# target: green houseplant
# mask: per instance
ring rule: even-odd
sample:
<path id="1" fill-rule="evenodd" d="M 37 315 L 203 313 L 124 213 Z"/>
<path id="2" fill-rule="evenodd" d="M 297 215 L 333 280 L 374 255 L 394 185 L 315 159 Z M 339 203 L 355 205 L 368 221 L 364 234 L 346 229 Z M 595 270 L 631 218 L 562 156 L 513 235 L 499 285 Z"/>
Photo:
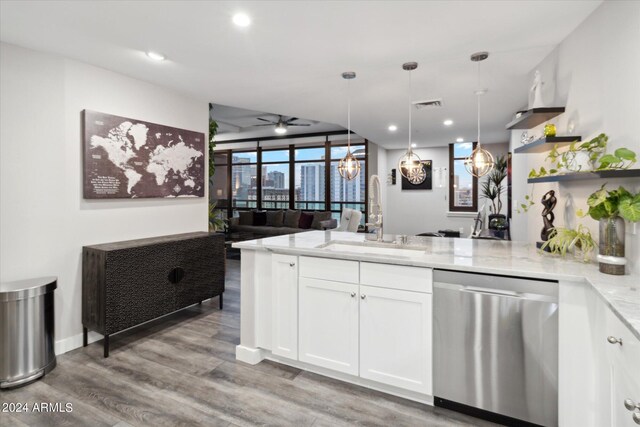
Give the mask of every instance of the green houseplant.
<path id="1" fill-rule="evenodd" d="M 584 216 L 588 215 L 599 222 L 599 253 L 598 258 L 600 272 L 619 275 L 624 274 L 626 261 L 624 257 L 625 249 L 625 225 L 624 220 L 631 222 L 640 222 L 640 193 L 633 194 L 621 186 L 615 190 L 609 191 L 605 189 L 606 183 L 601 188 L 588 197 L 587 202 L 589 207 L 586 213 L 579 211 L 577 215 Z"/>
<path id="2" fill-rule="evenodd" d="M 500 213 L 502 209 L 502 204 L 501 196 L 504 192 L 503 182 L 507 175 L 507 163 L 506 156 L 503 155 L 496 157 L 494 167 L 485 180 L 481 184 L 482 197 L 490 201 L 489 229 L 502 230 L 507 228 L 508 224 L 506 216 Z"/>
<path id="3" fill-rule="evenodd" d="M 226 231 L 227 227 L 227 222 L 225 218 L 224 219 L 224 214 L 220 209 L 216 209 L 216 202 L 209 202 L 209 231 Z"/>
<path id="4" fill-rule="evenodd" d="M 529 178 L 534 178 L 558 174 L 564 172 L 578 172 L 582 170 L 582 166 L 579 161 L 579 156 L 584 156 L 589 164 L 591 168 L 585 172 L 592 170 L 606 170 L 627 169 L 636 162 L 636 153 L 624 147 L 616 149 L 613 154 L 607 154 L 606 150 L 608 142 L 608 136 L 602 133 L 588 141 L 582 142 L 575 141 L 571 143 L 566 151 L 562 152 L 558 149 L 559 145 L 555 144 L 547 156 L 545 160 L 551 164 L 548 170 L 543 166 L 538 169 L 540 170 L 532 169 L 529 174 Z"/>
<path id="5" fill-rule="evenodd" d="M 213 104 L 209 103 L 209 139 L 208 143 L 209 169 L 209 184 L 210 190 L 213 185 L 213 178 L 215 171 L 215 146 L 216 148 L 215 138 L 218 128 L 217 122 L 212 118 Z M 217 201 L 212 201 L 211 191 L 209 195 L 208 212 L 208 217 L 209 231 L 226 231 L 227 227 L 227 222 L 224 217 L 224 213 L 220 209 L 216 209 Z"/>
<path id="6" fill-rule="evenodd" d="M 564 257 L 570 251 L 575 251 L 576 256 L 580 255 L 583 262 L 589 262 L 596 244 L 588 228 L 582 225 L 578 225 L 577 229 L 571 229 L 559 227 L 553 228 L 549 239 L 542 244 L 540 251 L 548 250 L 551 253 L 557 254 Z"/>

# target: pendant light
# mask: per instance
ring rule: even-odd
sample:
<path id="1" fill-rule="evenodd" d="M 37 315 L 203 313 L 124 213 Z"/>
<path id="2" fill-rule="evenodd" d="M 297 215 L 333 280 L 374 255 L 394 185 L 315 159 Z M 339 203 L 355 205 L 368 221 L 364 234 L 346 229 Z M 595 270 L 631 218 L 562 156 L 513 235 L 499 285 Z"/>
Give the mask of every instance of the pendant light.
<path id="1" fill-rule="evenodd" d="M 478 106 L 477 111 L 477 121 L 478 131 L 476 148 L 472 152 L 464 161 L 465 169 L 472 175 L 476 177 L 481 177 L 490 172 L 493 168 L 495 163 L 492 154 L 486 150 L 482 148 L 480 137 L 480 114 L 481 110 L 480 97 L 488 91 L 480 87 L 480 62 L 488 58 L 488 52 L 479 52 L 471 55 L 471 61 L 478 63 L 478 89 L 474 92 L 477 96 L 477 102 Z"/>
<path id="2" fill-rule="evenodd" d="M 356 77 L 356 72 L 344 72 L 342 75 L 343 79 L 347 80 L 347 92 L 348 104 L 347 102 L 348 122 L 347 132 L 348 138 L 347 153 L 344 158 L 341 159 L 338 166 L 338 170 L 342 178 L 348 181 L 355 179 L 359 175 L 361 167 L 359 162 L 351 152 L 350 147 L 351 130 L 350 129 L 350 81 Z"/>
<path id="3" fill-rule="evenodd" d="M 421 160 L 418 155 L 413 152 L 412 147 L 412 110 L 413 106 L 411 100 L 412 91 L 411 78 L 411 72 L 417 68 L 418 64 L 415 62 L 407 62 L 402 65 L 403 70 L 409 71 L 409 125 L 408 148 L 404 155 L 399 159 L 398 168 L 402 176 L 406 178 L 413 184 L 421 184 L 426 178 Z"/>

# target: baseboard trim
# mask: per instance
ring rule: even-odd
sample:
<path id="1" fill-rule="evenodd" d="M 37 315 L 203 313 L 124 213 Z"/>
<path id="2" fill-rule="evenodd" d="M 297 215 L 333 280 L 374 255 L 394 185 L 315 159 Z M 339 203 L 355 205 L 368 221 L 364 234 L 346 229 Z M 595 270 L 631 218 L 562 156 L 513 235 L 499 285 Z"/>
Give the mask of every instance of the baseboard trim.
<path id="1" fill-rule="evenodd" d="M 241 345 L 236 345 L 236 359 L 249 364 L 253 365 L 257 364 L 262 361 L 265 357 L 265 350 L 260 349 L 256 348 L 252 348 Z"/>
<path id="2" fill-rule="evenodd" d="M 307 363 L 289 359 L 274 355 L 269 351 L 258 349 L 263 352 L 263 358 L 272 361 L 297 368 L 320 375 L 360 386 L 398 397 L 432 406 L 434 405 L 434 400 L 433 396 L 388 385 L 356 376 L 351 375 L 312 365 Z"/>
<path id="3" fill-rule="evenodd" d="M 83 337 L 82 333 L 63 339 L 56 341 L 54 345 L 54 351 L 56 355 L 60 355 L 65 353 L 76 349 L 82 347 L 83 343 Z M 103 339 L 103 335 L 90 331 L 88 334 L 88 343 L 92 343 Z"/>

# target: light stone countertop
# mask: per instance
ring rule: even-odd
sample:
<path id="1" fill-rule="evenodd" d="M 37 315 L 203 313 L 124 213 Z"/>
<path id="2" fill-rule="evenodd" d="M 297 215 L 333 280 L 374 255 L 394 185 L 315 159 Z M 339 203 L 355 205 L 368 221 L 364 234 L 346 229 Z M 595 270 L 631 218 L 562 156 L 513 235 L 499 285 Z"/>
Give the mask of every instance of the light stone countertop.
<path id="1" fill-rule="evenodd" d="M 408 251 L 397 251 L 400 255 L 394 255 L 392 250 L 384 254 L 366 251 L 367 245 L 374 246 L 364 239 L 367 234 L 329 231 L 312 231 L 307 232 L 234 243 L 233 248 L 270 251 L 276 253 L 352 260 L 435 268 L 546 279 L 582 282 L 590 284 L 619 318 L 640 341 L 640 275 L 614 276 L 600 273 L 596 263 L 586 264 L 575 260 L 539 253 L 534 244 L 524 242 L 436 237 L 409 237 L 408 243 L 400 248 L 420 247 L 422 251 L 413 251 L 407 256 Z M 325 244 L 342 242 L 362 247 L 356 248 L 342 246 L 335 250 L 321 249 Z M 394 241 L 395 235 L 385 235 L 385 241 Z M 393 244 L 383 245 L 393 249 Z"/>

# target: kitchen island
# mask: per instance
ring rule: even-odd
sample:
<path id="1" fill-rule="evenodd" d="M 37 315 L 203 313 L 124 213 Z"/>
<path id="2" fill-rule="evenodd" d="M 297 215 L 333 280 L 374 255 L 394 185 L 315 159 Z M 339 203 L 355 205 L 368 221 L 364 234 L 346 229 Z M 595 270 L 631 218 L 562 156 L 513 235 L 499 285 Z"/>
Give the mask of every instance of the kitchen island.
<path id="1" fill-rule="evenodd" d="M 327 231 L 315 231 L 233 244 L 242 250 L 241 273 L 241 342 L 236 351 L 238 360 L 254 364 L 266 358 L 424 403 L 433 404 L 432 339 L 432 308 L 433 270 L 443 270 L 557 282 L 559 340 L 558 363 L 558 425 L 632 425 L 632 414 L 622 403 L 627 399 L 640 400 L 640 278 L 636 276 L 610 276 L 599 273 L 595 265 L 539 254 L 533 244 L 517 242 L 421 237 L 410 237 L 404 245 L 393 244 L 394 236 L 385 236 L 386 243 L 365 241 L 365 235 Z M 376 298 L 396 303 L 364 309 L 363 301 Z M 384 345 L 379 336 L 388 337 L 395 330 L 395 336 Z M 406 328 L 407 321 L 416 327 Z"/>

